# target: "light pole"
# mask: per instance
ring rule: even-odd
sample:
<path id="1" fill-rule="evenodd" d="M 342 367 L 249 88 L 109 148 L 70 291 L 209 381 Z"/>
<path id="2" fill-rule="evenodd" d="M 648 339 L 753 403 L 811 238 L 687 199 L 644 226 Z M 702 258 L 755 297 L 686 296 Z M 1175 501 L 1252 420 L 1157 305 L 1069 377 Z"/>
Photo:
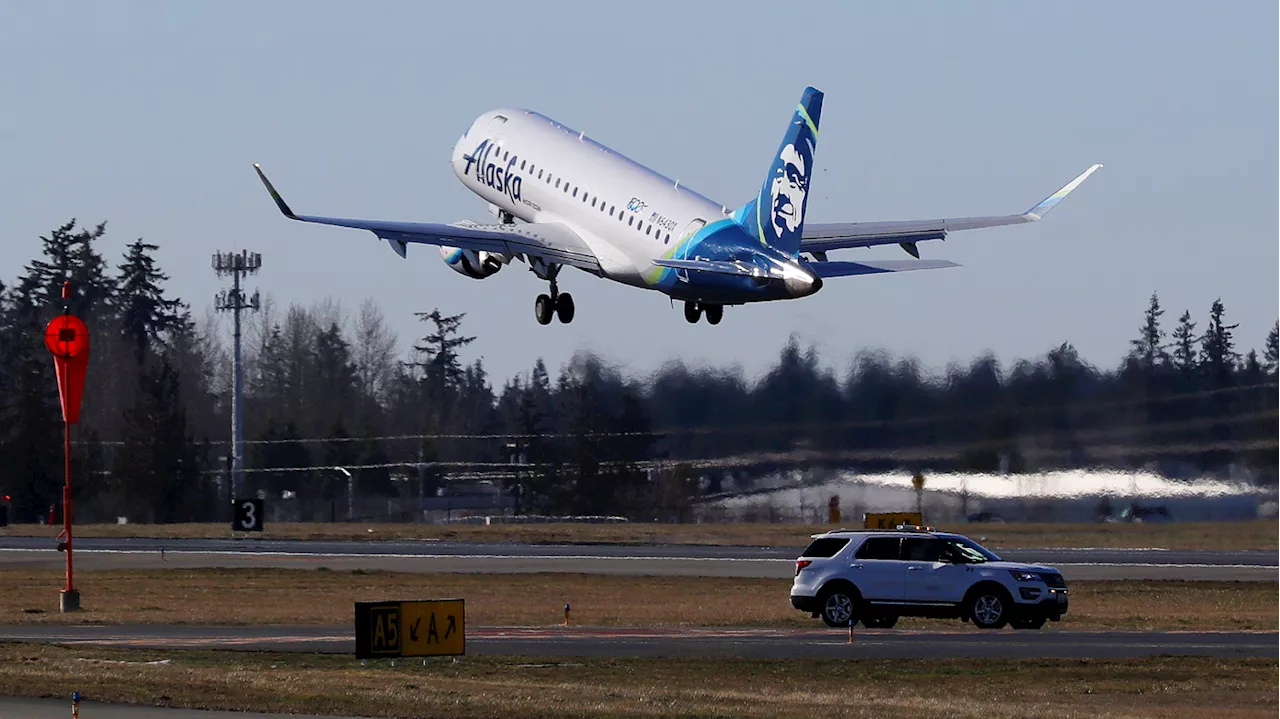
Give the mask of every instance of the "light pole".
<path id="1" fill-rule="evenodd" d="M 241 344 L 241 312 L 250 309 L 257 311 L 260 307 L 259 293 L 255 290 L 251 297 L 247 297 L 241 287 L 241 277 L 257 273 L 261 266 L 261 254 L 242 250 L 239 254 L 232 252 L 217 252 L 212 257 L 212 266 L 219 277 L 231 276 L 234 284 L 230 291 L 223 290 L 215 298 L 215 308 L 220 311 L 230 311 L 233 315 L 233 370 L 234 376 L 232 398 L 232 444 L 231 448 L 232 466 L 231 494 L 233 499 L 240 496 L 243 486 L 244 455 L 243 450 L 243 374 Z"/>
<path id="2" fill-rule="evenodd" d="M 353 509 L 354 503 L 354 477 L 345 467 L 333 467 L 347 477 L 347 522 L 354 522 L 354 513 Z"/>

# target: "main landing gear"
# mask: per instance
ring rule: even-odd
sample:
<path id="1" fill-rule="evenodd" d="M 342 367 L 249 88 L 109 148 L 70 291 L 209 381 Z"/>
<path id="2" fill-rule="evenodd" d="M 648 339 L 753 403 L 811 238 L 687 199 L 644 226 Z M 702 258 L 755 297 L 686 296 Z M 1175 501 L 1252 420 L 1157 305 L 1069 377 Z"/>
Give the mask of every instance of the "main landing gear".
<path id="1" fill-rule="evenodd" d="M 559 294 L 556 279 L 561 266 L 557 264 L 551 264 L 535 258 L 530 258 L 530 269 L 541 279 L 549 281 L 550 289 L 550 294 L 539 294 L 535 301 L 535 317 L 540 325 L 549 325 L 554 317 L 558 317 L 561 323 L 568 324 L 573 320 L 575 312 L 573 297 L 567 293 Z"/>
<path id="2" fill-rule="evenodd" d="M 550 286 L 551 294 L 539 294 L 535 301 L 535 316 L 539 324 L 546 325 L 551 323 L 553 317 L 558 317 L 561 323 L 567 324 L 573 321 L 575 310 L 573 299 L 569 293 L 559 293 L 555 282 L 553 279 Z"/>
<path id="3" fill-rule="evenodd" d="M 686 321 L 692 324 L 698 322 L 702 314 L 705 313 L 707 322 L 712 325 L 718 325 L 723 317 L 723 305 L 711 304 L 703 304 L 691 301 L 685 301 L 684 314 Z"/>

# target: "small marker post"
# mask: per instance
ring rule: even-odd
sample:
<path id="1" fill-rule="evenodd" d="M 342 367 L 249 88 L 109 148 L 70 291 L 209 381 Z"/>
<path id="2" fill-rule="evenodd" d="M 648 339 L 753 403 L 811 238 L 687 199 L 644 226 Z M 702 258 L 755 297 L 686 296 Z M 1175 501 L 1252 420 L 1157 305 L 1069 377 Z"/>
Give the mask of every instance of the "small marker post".
<path id="1" fill-rule="evenodd" d="M 564 617 L 563 626 L 569 626 L 571 608 L 569 603 L 564 604 Z"/>
<path id="2" fill-rule="evenodd" d="M 856 620 L 851 616 L 849 620 L 849 630 L 848 643 L 853 645 L 855 636 L 854 633 L 854 627 Z"/>
<path id="3" fill-rule="evenodd" d="M 79 719 L 79 707 L 81 696 L 78 691 L 73 693 L 72 715 L 73 719 Z"/>

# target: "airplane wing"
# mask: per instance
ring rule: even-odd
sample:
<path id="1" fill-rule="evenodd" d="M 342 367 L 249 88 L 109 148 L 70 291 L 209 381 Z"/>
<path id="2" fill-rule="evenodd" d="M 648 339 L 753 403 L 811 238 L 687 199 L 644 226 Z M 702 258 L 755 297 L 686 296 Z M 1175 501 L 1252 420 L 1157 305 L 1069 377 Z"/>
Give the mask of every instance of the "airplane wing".
<path id="1" fill-rule="evenodd" d="M 528 223 L 513 225 L 482 225 L 470 222 L 447 224 L 352 219 L 298 215 L 291 210 L 255 162 L 255 170 L 280 210 L 288 218 L 299 221 L 368 230 L 388 242 L 399 255 L 405 256 L 408 243 L 440 245 L 472 250 L 537 257 L 549 263 L 570 265 L 598 275 L 602 272 L 597 258 L 587 245 L 573 230 L 559 223 Z"/>
<path id="2" fill-rule="evenodd" d="M 1025 212 L 1011 215 L 920 220 L 852 223 L 804 224 L 800 250 L 804 252 L 819 253 L 839 249 L 874 246 L 897 243 L 913 256 L 919 258 L 916 242 L 945 238 L 949 232 L 1034 222 L 1039 220 L 1102 165 L 1096 163 L 1059 190 Z"/>

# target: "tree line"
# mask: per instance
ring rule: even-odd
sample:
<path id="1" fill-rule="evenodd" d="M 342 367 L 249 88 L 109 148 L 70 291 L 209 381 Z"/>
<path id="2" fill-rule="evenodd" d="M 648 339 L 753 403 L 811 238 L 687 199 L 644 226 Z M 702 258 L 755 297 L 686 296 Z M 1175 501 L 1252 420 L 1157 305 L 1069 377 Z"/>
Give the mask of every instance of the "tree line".
<path id="1" fill-rule="evenodd" d="M 1004 365 L 991 354 L 929 374 L 917 360 L 874 349 L 860 352 L 840 374 L 793 339 L 759 381 L 749 381 L 739 369 L 687 366 L 676 359 L 645 378 L 626 376 L 598 355 L 581 352 L 555 374 L 538 358 L 527 372 L 501 380 L 490 377 L 481 359 L 463 361 L 470 337 L 463 314 L 419 311 L 423 335 L 402 349 L 379 306 L 368 300 L 353 313 L 335 302 L 279 307 L 269 297 L 245 331 L 246 491 L 332 500 L 346 492 L 347 480 L 332 467 L 350 467 L 359 496 L 435 497 L 461 477 L 491 478 L 519 499 L 520 512 L 678 518 L 696 496 L 747 488 L 762 475 L 789 469 L 946 470 L 1025 472 L 1066 467 L 1156 467 L 1167 474 L 1197 476 L 1243 465 L 1274 485 L 1277 459 L 1277 324 L 1264 339 L 1262 351 L 1241 351 L 1220 299 L 1199 320 L 1185 310 L 1170 330 L 1158 296 L 1153 292 L 1127 354 L 1110 367 L 1092 367 L 1066 341 L 1041 356 Z M 211 521 L 225 517 L 231 376 L 229 348 L 210 315 L 196 321 L 187 302 L 171 294 L 155 258 L 157 246 L 138 238 L 114 267 L 98 250 L 106 224 L 86 229 L 73 220 L 41 237 L 40 254 L 9 284 L 0 283 L 0 495 L 11 495 L 14 521 L 38 521 L 57 509 L 62 481 L 61 422 L 53 364 L 41 340 L 44 324 L 66 308 L 86 321 L 93 337 L 89 377 L 73 454 L 77 521 Z M 60 293 L 64 280 L 75 290 L 65 304 Z"/>

